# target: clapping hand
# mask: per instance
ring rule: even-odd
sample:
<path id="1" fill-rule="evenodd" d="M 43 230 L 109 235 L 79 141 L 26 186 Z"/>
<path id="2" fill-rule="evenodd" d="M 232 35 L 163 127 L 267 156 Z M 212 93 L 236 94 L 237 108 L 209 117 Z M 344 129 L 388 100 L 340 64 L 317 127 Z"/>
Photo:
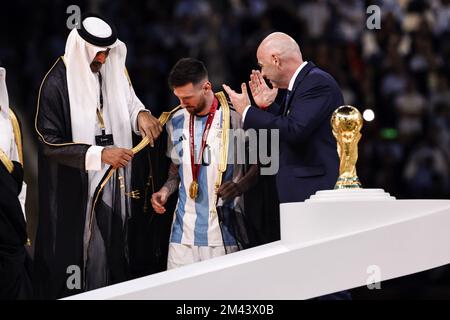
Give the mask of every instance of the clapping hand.
<path id="1" fill-rule="evenodd" d="M 270 89 L 267 85 L 263 77 L 259 71 L 252 70 L 252 74 L 250 76 L 249 86 L 254 100 L 258 107 L 262 109 L 268 108 L 274 101 L 276 97 L 278 92 L 277 88 Z"/>
<path id="2" fill-rule="evenodd" d="M 236 92 L 228 86 L 224 84 L 222 85 L 224 89 L 227 93 L 230 99 L 233 106 L 236 110 L 238 113 L 242 115 L 246 107 L 250 105 L 250 100 L 245 83 L 242 83 L 241 86 L 242 93 L 238 93 Z"/>

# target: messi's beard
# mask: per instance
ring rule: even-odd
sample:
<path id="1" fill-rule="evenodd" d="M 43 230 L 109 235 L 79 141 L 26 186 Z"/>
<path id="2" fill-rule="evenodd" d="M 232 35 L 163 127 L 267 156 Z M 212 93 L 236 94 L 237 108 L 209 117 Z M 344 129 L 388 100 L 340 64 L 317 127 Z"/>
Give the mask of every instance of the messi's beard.
<path id="1" fill-rule="evenodd" d="M 203 98 L 193 110 L 191 113 L 198 116 L 199 115 L 203 115 L 208 111 L 207 108 L 206 104 L 206 100 L 203 96 Z"/>
<path id="2" fill-rule="evenodd" d="M 204 100 L 203 100 L 201 104 L 200 103 L 197 109 L 195 114 L 198 115 L 202 115 L 200 114 L 205 113 L 206 109 L 205 111 L 206 107 L 205 109 L 206 106 Z"/>

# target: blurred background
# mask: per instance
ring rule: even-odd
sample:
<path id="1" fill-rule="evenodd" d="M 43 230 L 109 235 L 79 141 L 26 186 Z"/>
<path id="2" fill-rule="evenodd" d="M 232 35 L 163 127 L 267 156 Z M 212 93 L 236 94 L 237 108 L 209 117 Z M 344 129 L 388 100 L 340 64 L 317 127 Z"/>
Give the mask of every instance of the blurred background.
<path id="1" fill-rule="evenodd" d="M 235 88 L 248 79 L 251 70 L 257 68 L 256 49 L 263 37 L 274 31 L 286 32 L 299 42 L 305 60 L 313 62 L 333 75 L 338 82 L 344 94 L 345 103 L 356 106 L 361 112 L 367 109 L 373 110 L 374 120 L 365 122 L 359 149 L 358 175 L 365 188 L 382 188 L 399 199 L 416 198 L 448 199 L 450 194 L 450 0 L 387 0 L 381 1 L 345 0 L 312 0 L 308 1 L 278 0 L 168 0 L 121 1 L 117 0 L 67 1 L 48 0 L 36 1 L 2 1 L 0 12 L 0 58 L 2 66 L 6 68 L 10 103 L 19 115 L 24 132 L 26 180 L 29 186 L 27 208 L 30 236 L 34 238 L 37 216 L 37 140 L 34 129 L 34 118 L 39 87 L 44 76 L 58 57 L 64 54 L 65 42 L 69 31 L 65 24 L 70 15 L 66 12 L 68 5 L 77 4 L 83 12 L 97 12 L 111 19 L 117 27 L 119 38 L 126 43 L 128 50 L 127 67 L 136 92 L 145 105 L 156 115 L 177 105 L 177 101 L 167 86 L 167 76 L 174 63 L 181 57 L 195 57 L 204 61 L 210 73 L 210 79 L 217 91 L 224 82 Z M 447 266 L 384 283 L 381 290 L 354 289 L 354 299 L 403 298 L 450 298 L 450 271 Z M 381 10 L 380 29 L 369 29 L 365 24 L 371 14 L 366 13 L 367 6 L 377 4 Z"/>

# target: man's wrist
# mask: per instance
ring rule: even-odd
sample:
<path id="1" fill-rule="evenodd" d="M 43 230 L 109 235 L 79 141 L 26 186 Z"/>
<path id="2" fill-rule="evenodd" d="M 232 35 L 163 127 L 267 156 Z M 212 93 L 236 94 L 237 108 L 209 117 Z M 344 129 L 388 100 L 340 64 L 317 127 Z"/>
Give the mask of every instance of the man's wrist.
<path id="1" fill-rule="evenodd" d="M 274 102 L 275 101 L 270 101 L 272 102 L 269 102 L 265 105 L 258 106 L 259 108 L 263 110 L 267 110 Z"/>
<path id="2" fill-rule="evenodd" d="M 165 186 L 163 186 L 160 190 L 160 192 L 165 193 L 167 195 L 168 195 L 170 190 Z"/>
<path id="3" fill-rule="evenodd" d="M 166 192 L 167 196 L 169 196 L 171 195 L 178 189 L 179 181 L 178 179 L 169 179 L 163 186 L 160 190 L 161 191 Z"/>
<path id="4" fill-rule="evenodd" d="M 134 129 L 133 127 L 133 131 L 138 135 L 140 135 L 140 127 L 139 120 L 141 116 L 143 116 L 144 113 L 148 113 L 150 116 L 151 114 L 150 110 L 143 108 L 138 111 L 136 116 L 135 125 L 136 125 Z"/>
<path id="5" fill-rule="evenodd" d="M 143 115 L 145 113 L 149 114 L 150 116 L 151 114 L 150 110 L 146 109 L 142 109 L 138 111 L 137 119 L 138 118 L 139 120 L 139 116 Z"/>

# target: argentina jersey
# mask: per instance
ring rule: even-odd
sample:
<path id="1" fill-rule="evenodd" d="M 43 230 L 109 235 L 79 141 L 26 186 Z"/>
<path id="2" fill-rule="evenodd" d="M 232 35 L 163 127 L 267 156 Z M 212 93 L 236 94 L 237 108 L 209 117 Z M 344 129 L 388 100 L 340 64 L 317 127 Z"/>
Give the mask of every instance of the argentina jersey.
<path id="1" fill-rule="evenodd" d="M 192 200 L 189 195 L 189 187 L 193 180 L 190 156 L 189 127 L 190 113 L 185 109 L 179 109 L 167 123 L 166 128 L 168 135 L 168 145 L 167 154 L 177 166 L 180 179 L 178 200 L 174 214 L 170 242 L 198 246 L 227 246 L 236 245 L 234 238 L 225 228 L 221 231 L 215 207 L 215 185 L 218 178 L 218 167 L 222 136 L 222 109 L 219 107 L 214 116 L 210 131 L 208 135 L 198 178 L 198 197 Z M 195 161 L 198 159 L 204 130 L 208 116 L 195 116 L 194 129 Z M 243 172 L 243 166 L 235 163 L 233 152 L 228 153 L 229 158 L 227 168 L 222 178 L 222 183 L 231 180 L 235 181 L 239 180 Z M 231 117 L 230 127 L 240 126 L 240 116 L 234 111 L 230 109 Z M 241 202 L 238 198 L 226 205 L 233 208 Z M 229 150 L 234 148 L 233 143 L 234 139 L 230 139 Z"/>

